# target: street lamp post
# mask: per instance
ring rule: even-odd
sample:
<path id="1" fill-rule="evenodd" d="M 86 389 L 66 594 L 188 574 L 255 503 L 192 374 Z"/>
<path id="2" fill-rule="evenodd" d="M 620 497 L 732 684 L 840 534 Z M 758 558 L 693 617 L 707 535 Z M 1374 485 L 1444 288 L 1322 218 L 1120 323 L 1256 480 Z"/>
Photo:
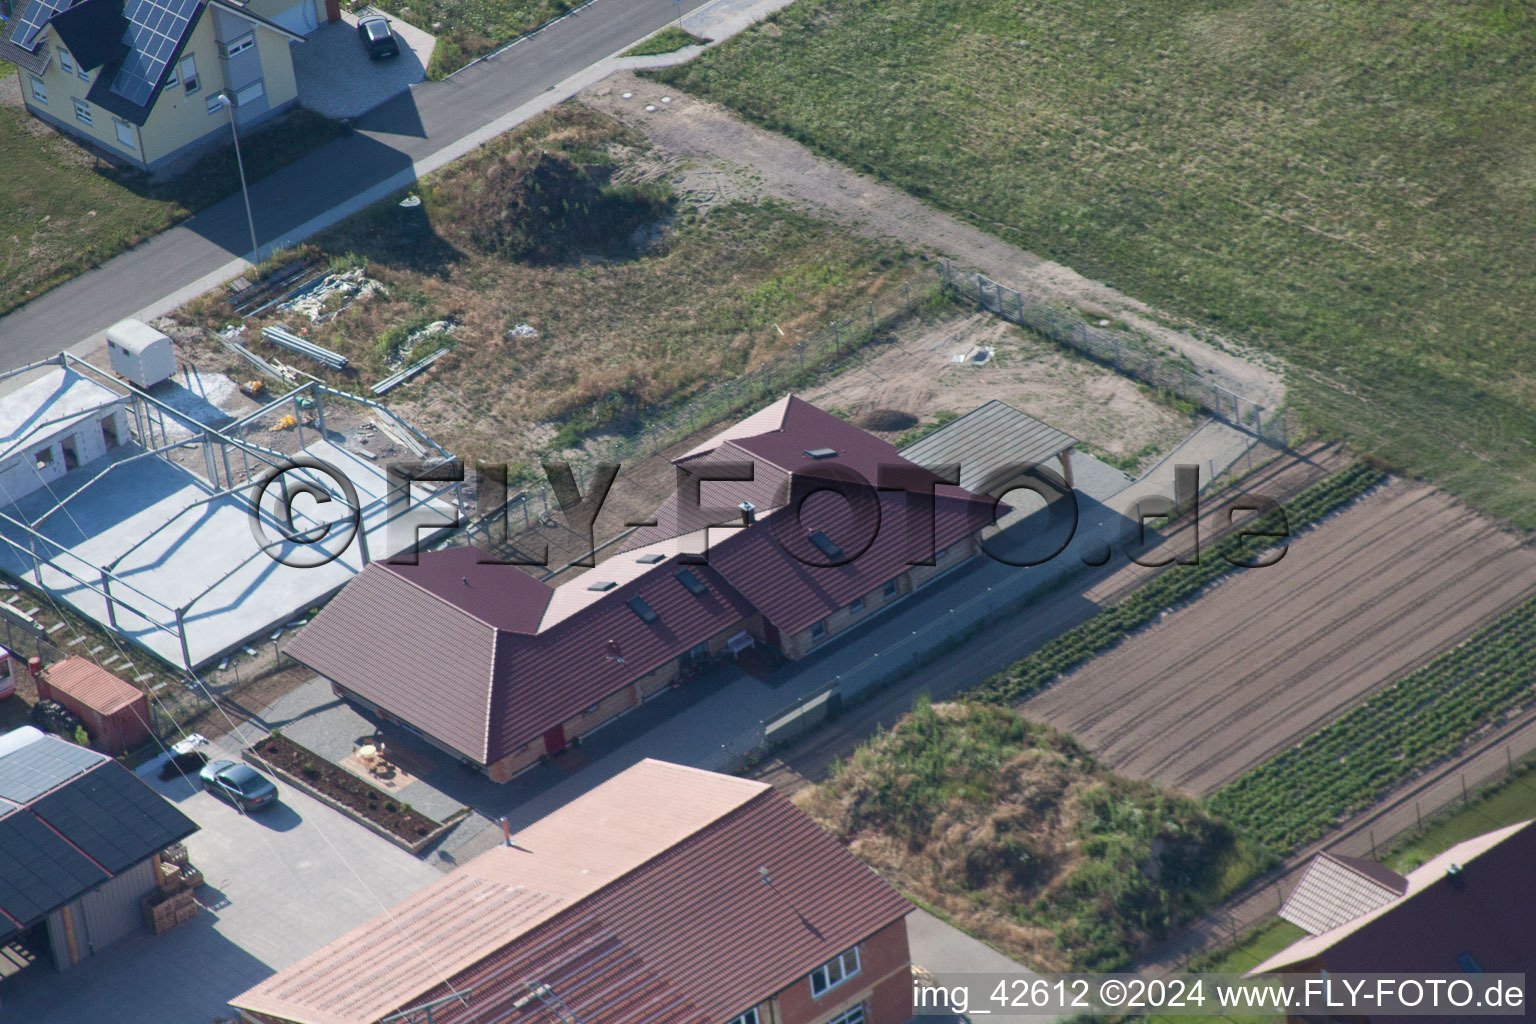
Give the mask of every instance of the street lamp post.
<path id="1" fill-rule="evenodd" d="M 251 264 L 259 263 L 259 243 L 257 237 L 247 183 L 243 167 L 243 160 L 239 144 L 235 113 L 235 102 L 229 91 L 225 90 L 215 95 L 219 101 L 228 111 L 234 146 L 252 246 Z"/>

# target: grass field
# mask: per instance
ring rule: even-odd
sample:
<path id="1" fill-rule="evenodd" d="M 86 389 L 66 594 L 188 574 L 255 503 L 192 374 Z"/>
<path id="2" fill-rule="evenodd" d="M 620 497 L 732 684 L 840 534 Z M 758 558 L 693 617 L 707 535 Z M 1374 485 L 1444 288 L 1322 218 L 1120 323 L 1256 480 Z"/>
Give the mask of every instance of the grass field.
<path id="1" fill-rule="evenodd" d="M 1401 873 L 1409 871 L 1456 844 L 1494 830 L 1536 817 L 1536 761 L 1529 760 L 1515 765 L 1512 777 L 1498 784 L 1484 789 L 1472 803 L 1430 823 L 1423 832 L 1394 847 L 1380 862 Z"/>
<path id="2" fill-rule="evenodd" d="M 1139 950 L 1267 866 L 1266 858 L 1189 797 L 1113 774 L 1068 736 L 1001 708 L 969 703 L 932 705 L 923 699 L 891 729 L 863 744 L 820 785 L 797 794 L 799 805 L 887 878 L 964 929 L 1034 968 L 1049 970 L 1112 970 L 1124 967 Z"/>
<path id="3" fill-rule="evenodd" d="M 672 53 L 687 46 L 706 43 L 710 41 L 674 25 L 670 25 L 625 52 L 624 56 L 642 56 Z"/>
<path id="4" fill-rule="evenodd" d="M 584 0 L 381 0 L 371 4 L 436 36 L 437 40 L 427 71 L 428 78 L 439 79 L 459 69 L 471 61 L 577 7 Z"/>
<path id="5" fill-rule="evenodd" d="M 7 183 L 0 201 L 0 315 L 221 199 L 239 188 L 233 149 L 215 151 L 174 180 L 151 184 L 143 176 L 116 170 L 24 111 L 0 105 L 0 179 Z M 342 133 L 339 124 L 299 110 L 245 142 L 247 175 L 254 181 Z"/>
<path id="6" fill-rule="evenodd" d="M 514 259 L 486 247 L 485 225 L 503 215 L 509 223 L 533 214 L 527 207 L 506 208 L 487 198 L 507 161 L 576 164 L 620 193 L 639 185 L 654 203 L 673 173 L 652 159 L 640 139 L 615 122 L 578 104 L 561 105 L 418 184 L 422 205 L 407 211 L 387 199 L 314 240 L 299 252 L 341 267 L 360 267 L 385 290 L 350 304 L 319 324 L 275 308 L 247 322 L 246 338 L 264 352 L 258 328 L 273 321 L 307 329 L 309 339 L 348 355 L 354 368 L 328 376 L 317 364 L 304 366 L 355 392 L 446 343 L 456 347 L 427 374 L 387 397 L 404 416 L 462 457 L 519 460 L 565 448 L 581 437 L 633 430 L 665 405 L 712 382 L 740 376 L 787 351 L 835 316 L 863 315 L 871 301 L 882 309 L 920 274 L 895 247 L 871 242 L 778 204 L 730 203 L 701 212 L 682 201 L 660 220 L 639 229 L 647 238 L 636 248 L 623 236 L 573 259 Z M 208 295 L 183 310 L 187 319 L 217 330 L 231 317 L 220 295 Z M 455 325 L 447 335 L 412 340 L 415 331 L 440 320 Z"/>
<path id="7" fill-rule="evenodd" d="M 1311 423 L 1424 475 L 1503 519 L 1536 528 L 1536 278 L 1527 268 L 1536 172 L 1536 7 L 1508 2 L 1284 0 L 1220 0 L 1207 4 L 1070 0 L 800 0 L 791 7 L 684 66 L 655 73 L 670 83 L 707 95 L 852 165 L 875 173 L 994 233 L 1157 305 L 1176 319 L 1255 342 L 1291 361 L 1291 400 Z"/>

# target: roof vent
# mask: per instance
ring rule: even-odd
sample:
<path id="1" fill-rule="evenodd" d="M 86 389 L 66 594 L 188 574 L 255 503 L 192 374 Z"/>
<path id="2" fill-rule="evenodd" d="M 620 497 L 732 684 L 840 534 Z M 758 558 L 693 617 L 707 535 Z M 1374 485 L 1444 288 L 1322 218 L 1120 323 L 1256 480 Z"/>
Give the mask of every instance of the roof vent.
<path id="1" fill-rule="evenodd" d="M 586 588 L 590 591 L 603 592 L 614 589 L 617 585 L 614 581 L 600 581 L 591 584 Z"/>
<path id="2" fill-rule="evenodd" d="M 675 574 L 675 579 L 695 596 L 704 596 L 708 592 L 706 586 L 696 574 L 684 568 Z"/>
<path id="3" fill-rule="evenodd" d="M 818 460 L 833 458 L 837 457 L 838 453 L 835 449 L 824 447 L 807 449 L 803 453 L 807 458 Z"/>
<path id="4" fill-rule="evenodd" d="M 742 514 L 744 525 L 752 525 L 755 521 L 756 506 L 749 501 L 744 501 L 737 505 Z"/>
<path id="5" fill-rule="evenodd" d="M 1463 876 L 1463 869 L 1461 865 L 1452 862 L 1446 870 L 1446 875 L 1451 885 L 1455 888 L 1460 889 L 1465 887 L 1465 880 Z"/>
<path id="6" fill-rule="evenodd" d="M 664 554 L 652 552 L 641 556 L 636 560 L 640 564 L 654 564 L 662 562 L 665 558 Z"/>
<path id="7" fill-rule="evenodd" d="M 646 624 L 652 624 L 659 621 L 659 616 L 654 610 L 643 598 L 634 597 L 625 602 L 627 606 Z"/>
<path id="8" fill-rule="evenodd" d="M 840 547 L 823 532 L 818 529 L 810 534 L 809 539 L 814 546 L 823 554 L 833 561 L 846 561 L 846 556 Z"/>

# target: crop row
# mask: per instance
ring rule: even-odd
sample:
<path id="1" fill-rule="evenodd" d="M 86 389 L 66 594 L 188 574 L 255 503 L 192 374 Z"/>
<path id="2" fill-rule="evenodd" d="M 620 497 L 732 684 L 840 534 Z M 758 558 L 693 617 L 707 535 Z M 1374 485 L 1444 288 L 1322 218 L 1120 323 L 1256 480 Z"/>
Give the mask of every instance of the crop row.
<path id="1" fill-rule="evenodd" d="M 1399 783 L 1461 749 L 1471 737 L 1504 715 L 1531 702 L 1536 691 L 1536 602 L 1533 598 L 1295 746 L 1244 774 L 1213 797 L 1212 808 L 1276 851 L 1287 852 L 1319 836 L 1339 820 L 1374 803 Z"/>
<path id="2" fill-rule="evenodd" d="M 1107 650 L 1175 604 L 1188 599 L 1218 579 L 1240 569 L 1233 561 L 1252 561 L 1259 553 L 1254 542 L 1232 534 L 1201 553 L 1199 565 L 1172 565 L 1123 600 L 1100 610 L 1093 618 L 1056 637 L 1010 667 L 981 682 L 969 693 L 973 699 L 1012 704 L 1034 693 L 1081 664 Z M 1292 532 L 1317 522 L 1384 480 L 1384 473 L 1365 464 L 1358 463 L 1311 486 L 1285 505 L 1284 521 Z M 1249 529 L 1258 531 L 1267 528 L 1263 517 Z"/>

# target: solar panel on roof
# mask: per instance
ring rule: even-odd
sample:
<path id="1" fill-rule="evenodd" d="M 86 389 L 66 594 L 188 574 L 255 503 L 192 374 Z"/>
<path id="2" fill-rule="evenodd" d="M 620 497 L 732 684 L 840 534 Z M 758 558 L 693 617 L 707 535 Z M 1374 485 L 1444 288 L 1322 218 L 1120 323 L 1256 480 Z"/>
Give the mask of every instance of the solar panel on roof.
<path id="1" fill-rule="evenodd" d="M 123 13 L 130 25 L 128 33 L 130 52 L 123 62 L 111 86 L 113 92 L 138 105 L 145 105 L 153 94 L 190 22 L 202 0 L 128 0 Z"/>
<path id="2" fill-rule="evenodd" d="M 32 52 L 37 38 L 42 29 L 55 14 L 70 7 L 74 0 L 32 0 L 23 13 L 13 38 L 14 43 Z"/>
<path id="3" fill-rule="evenodd" d="M 36 802 L 31 810 L 104 867 L 117 874 L 196 830 L 194 823 L 119 764 L 110 761 L 80 779 Z"/>
<path id="4" fill-rule="evenodd" d="M 44 736 L 31 743 L 11 751 L 0 757 L 0 798 L 24 805 L 109 758 L 96 752 L 51 736 Z"/>
<path id="5" fill-rule="evenodd" d="M 842 549 L 823 532 L 819 530 L 811 533 L 809 538 L 813 545 L 823 554 L 835 561 L 845 561 L 846 557 Z"/>
<path id="6" fill-rule="evenodd" d="M 26 925 L 106 880 L 108 876 L 30 813 L 22 813 L 0 820 L 0 909 Z"/>

